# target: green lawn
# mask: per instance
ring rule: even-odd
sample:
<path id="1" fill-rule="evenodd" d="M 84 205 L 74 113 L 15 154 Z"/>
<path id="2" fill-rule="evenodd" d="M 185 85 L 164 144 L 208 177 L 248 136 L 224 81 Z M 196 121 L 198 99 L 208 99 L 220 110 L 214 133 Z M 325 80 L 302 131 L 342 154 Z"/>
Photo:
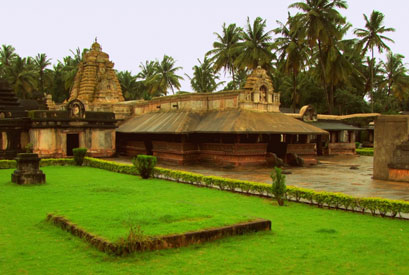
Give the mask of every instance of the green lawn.
<path id="1" fill-rule="evenodd" d="M 0 170 L 0 274 L 26 273 L 31 274 L 87 274 L 106 273 L 110 274 L 127 273 L 159 274 L 176 273 L 192 274 L 201 273 L 244 273 L 261 274 L 310 273 L 409 274 L 409 222 L 340 211 L 321 209 L 303 204 L 289 203 L 284 207 L 279 207 L 270 200 L 160 180 L 142 180 L 138 177 L 85 167 L 42 167 L 47 176 L 47 184 L 39 186 L 18 186 L 10 182 L 11 170 Z M 127 257 L 110 256 L 98 251 L 90 245 L 45 221 L 45 215 L 50 212 L 63 215 L 91 232 L 113 240 L 126 235 L 131 225 L 139 225 L 147 235 L 174 233 L 233 223 L 258 217 L 272 220 L 272 231 L 228 238 L 207 244 L 182 248 L 140 253 Z"/>

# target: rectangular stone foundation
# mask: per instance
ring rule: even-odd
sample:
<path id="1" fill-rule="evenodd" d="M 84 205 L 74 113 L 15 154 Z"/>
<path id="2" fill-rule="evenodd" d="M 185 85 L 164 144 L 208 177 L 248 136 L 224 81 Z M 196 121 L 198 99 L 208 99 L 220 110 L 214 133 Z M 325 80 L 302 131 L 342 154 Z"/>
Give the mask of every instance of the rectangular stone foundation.
<path id="1" fill-rule="evenodd" d="M 314 143 L 301 143 L 299 144 L 287 144 L 287 154 L 294 153 L 296 154 L 304 160 L 304 164 L 307 165 L 314 165 L 318 163 L 318 161 L 316 155 L 317 155 L 316 144 Z"/>
<path id="2" fill-rule="evenodd" d="M 354 155 L 355 153 L 356 147 L 355 143 L 329 143 L 328 146 L 328 154 L 331 155 Z"/>

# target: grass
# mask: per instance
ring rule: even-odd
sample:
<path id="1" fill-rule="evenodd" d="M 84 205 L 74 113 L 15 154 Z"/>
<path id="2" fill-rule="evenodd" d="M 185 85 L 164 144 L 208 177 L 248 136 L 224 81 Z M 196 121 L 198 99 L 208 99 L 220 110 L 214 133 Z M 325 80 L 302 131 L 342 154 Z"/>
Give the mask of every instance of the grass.
<path id="1" fill-rule="evenodd" d="M 10 182 L 11 170 L 0 170 L 0 274 L 26 273 L 33 274 L 120 274 L 209 273 L 222 274 L 247 273 L 260 274 L 307 273 L 342 274 L 348 273 L 361 274 L 407 274 L 409 270 L 409 222 L 340 211 L 323 209 L 295 203 L 288 203 L 282 208 L 270 200 L 236 194 L 160 180 L 142 180 L 138 177 L 126 175 L 85 167 L 42 167 L 47 176 L 47 184 L 39 186 L 18 186 Z M 46 222 L 45 217 L 48 212 L 63 214 L 89 231 L 113 240 L 127 233 L 130 225 L 139 224 L 146 234 L 162 234 L 219 225 L 256 217 L 271 219 L 273 231 L 228 238 L 214 242 L 185 248 L 139 253 L 123 258 L 106 255 L 79 239 Z"/>

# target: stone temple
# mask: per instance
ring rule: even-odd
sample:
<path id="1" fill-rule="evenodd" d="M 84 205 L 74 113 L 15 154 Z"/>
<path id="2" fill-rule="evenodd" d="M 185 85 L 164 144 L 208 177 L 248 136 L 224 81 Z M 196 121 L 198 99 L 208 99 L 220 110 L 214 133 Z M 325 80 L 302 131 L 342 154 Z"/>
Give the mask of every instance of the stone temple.
<path id="1" fill-rule="evenodd" d="M 78 71 L 75 77 L 73 87 L 70 93 L 70 97 L 68 101 L 78 99 L 86 105 L 96 105 L 106 103 L 110 103 L 110 104 L 124 101 L 124 97 L 123 97 L 120 84 L 113 69 L 114 63 L 109 60 L 109 54 L 102 52 L 101 46 L 96 42 L 94 42 L 90 50 L 84 56 L 82 61 L 79 65 Z"/>
<path id="2" fill-rule="evenodd" d="M 140 154 L 147 154 L 157 156 L 159 162 L 170 162 L 178 164 L 199 163 L 206 162 L 219 165 L 262 165 L 274 162 L 277 156 L 288 162 L 295 153 L 307 163 L 316 163 L 317 148 L 319 149 L 323 140 L 328 139 L 328 132 L 305 121 L 280 113 L 280 93 L 273 90 L 272 82 L 265 70 L 259 67 L 249 75 L 243 89 L 239 90 L 210 93 L 193 93 L 160 97 L 147 101 L 141 100 L 125 102 L 114 68 L 114 63 L 109 60 L 109 55 L 103 52 L 100 45 L 95 41 L 89 51 L 83 55 L 69 98 L 64 104 L 56 105 L 49 96 L 47 102 L 48 110 L 29 111 L 26 123 L 29 140 L 33 145 L 34 153 L 38 153 L 40 157 L 64 157 L 72 155 L 72 149 L 76 147 L 87 147 L 90 156 L 101 157 L 109 157 L 118 154 L 133 156 Z"/>
<path id="3" fill-rule="evenodd" d="M 206 162 L 218 165 L 262 165 L 274 162 L 275 156 L 288 160 L 289 155 L 297 154 L 303 158 L 305 162 L 316 163 L 317 148 L 323 139 L 328 137 L 328 132 L 312 125 L 279 112 L 280 94 L 273 90 L 272 81 L 263 68 L 257 68 L 248 77 L 243 90 L 227 91 L 212 93 L 195 93 L 154 98 L 149 101 L 142 101 L 128 102 L 130 117 L 117 128 L 117 151 L 121 154 L 132 156 L 139 154 L 147 154 L 157 156 L 159 162 L 169 162 L 177 164 L 202 163 Z"/>

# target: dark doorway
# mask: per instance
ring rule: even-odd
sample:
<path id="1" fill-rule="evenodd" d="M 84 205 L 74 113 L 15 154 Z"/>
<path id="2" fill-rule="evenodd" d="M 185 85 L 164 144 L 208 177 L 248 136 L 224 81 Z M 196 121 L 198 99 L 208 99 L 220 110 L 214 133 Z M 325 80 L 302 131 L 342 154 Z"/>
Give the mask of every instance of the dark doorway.
<path id="1" fill-rule="evenodd" d="M 67 134 L 67 156 L 73 156 L 73 149 L 79 147 L 79 134 Z"/>

